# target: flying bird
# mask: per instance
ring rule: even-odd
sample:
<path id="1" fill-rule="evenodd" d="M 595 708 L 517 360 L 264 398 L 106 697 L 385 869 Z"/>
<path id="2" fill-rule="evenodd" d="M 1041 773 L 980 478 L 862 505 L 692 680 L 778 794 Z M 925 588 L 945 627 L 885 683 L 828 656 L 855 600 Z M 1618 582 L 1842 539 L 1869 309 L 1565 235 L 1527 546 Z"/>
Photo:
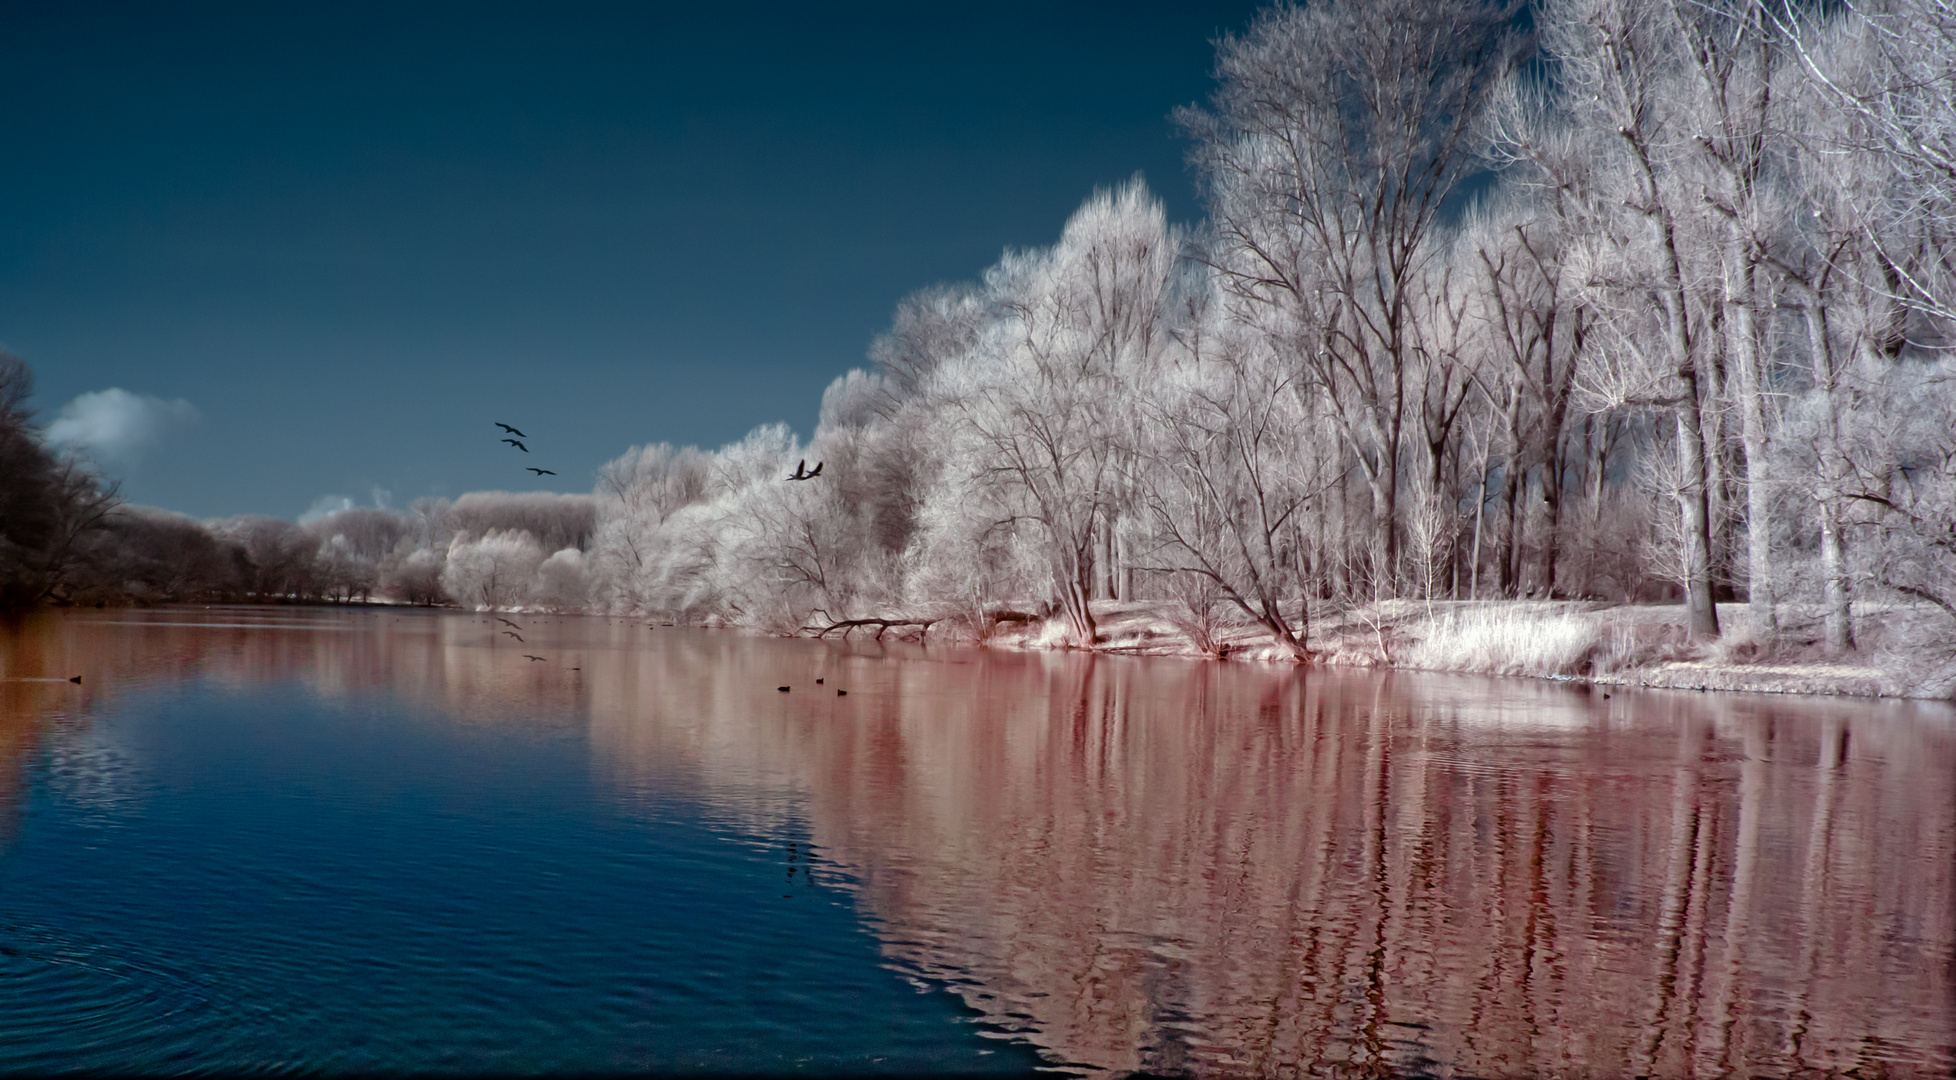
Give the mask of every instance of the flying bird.
<path id="1" fill-rule="evenodd" d="M 811 479 L 820 476 L 823 468 L 823 463 L 819 461 L 817 465 L 812 471 L 807 473 L 804 479 Z"/>
<path id="2" fill-rule="evenodd" d="M 544 661 L 546 658 L 539 656 L 528 654 L 524 654 L 529 661 Z"/>
<path id="3" fill-rule="evenodd" d="M 503 623 L 505 625 L 517 630 L 521 629 L 520 625 L 508 620 L 497 616 L 496 621 Z"/>
<path id="4" fill-rule="evenodd" d="M 520 438 L 527 438 L 526 435 L 512 426 L 498 422 L 494 422 L 496 426 L 504 430 L 506 433 L 514 435 Z"/>
<path id="5" fill-rule="evenodd" d="M 524 641 L 519 634 L 513 631 L 506 630 L 501 633 L 505 636 L 509 636 L 514 638 L 520 642 Z"/>
<path id="6" fill-rule="evenodd" d="M 516 439 L 512 438 L 505 438 L 500 441 L 512 445 L 526 453 L 529 452 L 524 444 Z"/>
<path id="7" fill-rule="evenodd" d="M 799 460 L 795 471 L 785 478 L 791 481 L 801 480 L 806 479 L 809 474 L 805 471 L 805 459 Z"/>
<path id="8" fill-rule="evenodd" d="M 526 467 L 531 471 L 539 476 L 546 475 L 557 475 L 554 471 L 533 467 Z"/>

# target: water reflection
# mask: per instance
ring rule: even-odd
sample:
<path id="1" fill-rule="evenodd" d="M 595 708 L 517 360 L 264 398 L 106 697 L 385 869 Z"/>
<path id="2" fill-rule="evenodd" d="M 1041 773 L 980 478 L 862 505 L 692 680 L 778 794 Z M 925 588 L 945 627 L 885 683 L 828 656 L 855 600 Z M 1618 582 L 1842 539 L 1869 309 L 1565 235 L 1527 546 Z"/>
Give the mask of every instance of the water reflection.
<path id="1" fill-rule="evenodd" d="M 1458 1075 L 1949 1072 L 1956 1062 L 1956 734 L 1941 706 L 1665 693 L 1613 693 L 1527 682 L 1269 670 L 1214 664 L 825 645 L 656 629 L 617 620 L 524 618 L 526 645 L 502 644 L 479 615 L 238 611 L 44 616 L 10 633 L 3 650 L 6 677 L 84 674 L 84 685 L 0 682 L 0 808 L 15 805 L 23 756 L 81 726 L 93 696 L 192 674 L 234 681 L 301 678 L 323 695 L 378 690 L 421 698 L 484 723 L 586 723 L 595 767 L 622 799 L 690 777 L 722 811 L 758 828 L 800 814 L 825 864 L 847 868 L 894 961 L 957 986 L 966 999 L 1066 1062 L 1109 1069 L 1239 1074 L 1432 1072 Z"/>

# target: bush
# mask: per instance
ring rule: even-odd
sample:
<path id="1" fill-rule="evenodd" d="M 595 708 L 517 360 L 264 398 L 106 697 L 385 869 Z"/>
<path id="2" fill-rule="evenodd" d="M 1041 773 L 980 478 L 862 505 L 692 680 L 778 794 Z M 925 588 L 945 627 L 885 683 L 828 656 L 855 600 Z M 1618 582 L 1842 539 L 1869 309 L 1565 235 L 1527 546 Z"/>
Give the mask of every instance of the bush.
<path id="1" fill-rule="evenodd" d="M 522 531 L 491 532 L 473 541 L 466 533 L 459 533 L 451 543 L 439 581 L 444 591 L 464 607 L 497 610 L 521 606 L 531 599 L 537 580 L 537 571 L 545 558 L 533 535 Z"/>
<path id="2" fill-rule="evenodd" d="M 1525 676 L 1575 675 L 1589 673 L 1602 646 L 1604 634 L 1595 619 L 1580 614 L 1539 609 L 1506 606 L 1449 613 L 1426 623 L 1422 637 L 1403 654 L 1406 665 L 1425 669 Z"/>
<path id="3" fill-rule="evenodd" d="M 443 553 L 427 549 L 410 550 L 383 574 L 383 585 L 398 599 L 407 603 L 427 606 L 442 603 L 447 599 L 440 582 L 445 565 Z"/>

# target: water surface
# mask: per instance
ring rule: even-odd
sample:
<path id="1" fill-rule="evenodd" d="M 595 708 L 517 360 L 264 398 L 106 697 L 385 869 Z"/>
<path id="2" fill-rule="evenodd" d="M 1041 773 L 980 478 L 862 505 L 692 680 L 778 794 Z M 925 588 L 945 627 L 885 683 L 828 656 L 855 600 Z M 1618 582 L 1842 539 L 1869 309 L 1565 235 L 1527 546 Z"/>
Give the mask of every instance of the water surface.
<path id="1" fill-rule="evenodd" d="M 1544 683 L 760 639 L 591 618 L 520 616 L 522 644 L 485 616 L 378 610 L 228 608 L 47 613 L 0 631 L 0 1072 L 62 1068 L 778 1072 L 1107 1070 L 1220 1075 L 1408 1075 L 1948 1073 L 1956 1066 L 1956 727 L 1940 705 L 1598 690 Z"/>

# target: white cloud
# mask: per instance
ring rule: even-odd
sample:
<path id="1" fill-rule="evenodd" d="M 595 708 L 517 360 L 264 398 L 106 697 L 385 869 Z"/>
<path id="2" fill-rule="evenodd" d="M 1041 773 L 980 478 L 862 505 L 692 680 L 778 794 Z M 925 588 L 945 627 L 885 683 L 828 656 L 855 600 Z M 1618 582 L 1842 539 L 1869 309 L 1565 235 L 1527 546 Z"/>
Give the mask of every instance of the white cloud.
<path id="1" fill-rule="evenodd" d="M 175 431 L 196 422 L 201 417 L 197 409 L 184 399 L 169 400 L 136 394 L 114 387 L 99 391 L 83 393 L 62 407 L 46 431 L 49 444 L 84 453 L 104 462 L 132 463 L 141 457 L 144 450 Z"/>
<path id="2" fill-rule="evenodd" d="M 336 495 L 322 495 L 313 502 L 306 512 L 298 518 L 298 524 L 305 525 L 343 511 L 352 509 L 355 505 L 352 499 Z"/>

